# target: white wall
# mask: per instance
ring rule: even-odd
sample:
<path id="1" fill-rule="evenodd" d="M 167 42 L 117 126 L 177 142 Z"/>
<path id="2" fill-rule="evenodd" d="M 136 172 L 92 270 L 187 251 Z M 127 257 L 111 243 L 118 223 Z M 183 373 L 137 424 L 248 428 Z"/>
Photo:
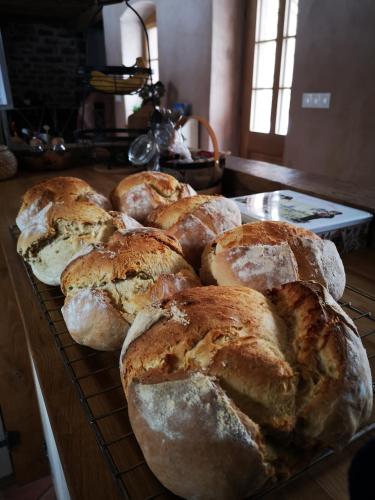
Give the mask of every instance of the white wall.
<path id="1" fill-rule="evenodd" d="M 210 99 L 209 120 L 217 135 L 221 151 L 230 150 L 234 153 L 238 153 L 240 140 L 239 122 L 242 74 L 242 68 L 243 64 L 241 56 L 242 51 L 244 12 L 244 0 L 231 1 L 225 0 L 213 0 L 211 64 Z"/>
<path id="2" fill-rule="evenodd" d="M 124 4 L 119 4 L 108 7 L 104 7 L 103 12 L 103 21 L 106 57 L 107 65 L 122 65 L 121 29 L 120 18 L 124 11 Z M 124 127 L 125 123 L 125 115 L 124 102 L 122 96 L 117 96 L 114 98 L 115 104 L 115 125 L 118 129 Z"/>
<path id="3" fill-rule="evenodd" d="M 354 178 L 358 185 L 375 186 L 375 170 L 374 166 L 375 150 L 375 56 L 374 44 L 375 36 L 375 0 L 328 0 L 300 0 L 299 7 L 298 26 L 292 94 L 291 98 L 289 131 L 285 141 L 284 161 L 286 165 L 309 172 L 320 174 L 344 181 L 351 182 Z M 328 92 L 332 93 L 330 109 L 312 109 L 302 108 L 301 101 L 303 92 Z"/>
<path id="4" fill-rule="evenodd" d="M 230 149 L 237 153 L 238 89 L 240 82 L 240 56 L 243 18 L 242 14 L 243 0 L 154 0 L 158 30 L 159 60 L 160 79 L 167 88 L 167 104 L 174 101 L 192 103 L 192 112 L 208 119 L 217 133 L 221 149 Z M 120 18 L 124 19 L 124 14 L 128 8 L 123 4 L 104 7 L 103 12 L 107 59 L 108 64 L 122 64 Z M 140 11 L 149 0 L 134 0 L 131 4 Z M 117 108 L 117 122 L 124 124 L 124 112 Z M 201 147 L 207 147 L 208 136 L 202 131 L 201 136 Z M 132 23 L 129 27 L 129 33 L 133 30 Z"/>
<path id="5" fill-rule="evenodd" d="M 157 0 L 157 21 L 159 37 L 159 56 L 160 78 L 169 90 L 170 98 L 179 101 L 192 103 L 194 113 L 208 118 L 209 113 L 212 22 L 212 0 Z"/>

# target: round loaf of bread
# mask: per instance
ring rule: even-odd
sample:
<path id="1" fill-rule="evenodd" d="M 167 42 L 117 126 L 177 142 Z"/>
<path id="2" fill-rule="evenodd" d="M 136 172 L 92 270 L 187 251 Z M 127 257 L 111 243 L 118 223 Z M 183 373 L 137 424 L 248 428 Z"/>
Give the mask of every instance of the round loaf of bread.
<path id="1" fill-rule="evenodd" d="M 33 218 L 33 222 L 28 225 L 20 234 L 17 245 L 17 251 L 30 265 L 35 276 L 41 281 L 49 285 L 59 285 L 61 273 L 69 261 L 78 252 L 84 247 L 91 243 L 104 242 L 118 229 L 123 230 L 141 226 L 138 222 L 126 215 L 115 212 L 107 212 L 98 206 L 87 201 L 78 201 L 70 200 L 65 203 L 54 203 L 50 202 Z"/>
<path id="2" fill-rule="evenodd" d="M 55 177 L 42 182 L 28 189 L 22 198 L 22 203 L 15 222 L 21 231 L 31 222 L 41 209 L 51 202 L 60 202 L 72 200 L 78 200 L 89 201 L 106 210 L 110 210 L 111 206 L 108 199 L 94 190 L 88 183 L 81 179 L 73 177 Z"/>
<path id="3" fill-rule="evenodd" d="M 184 200 L 180 200 L 167 206 L 158 208 L 149 215 L 147 221 L 151 226 L 163 229 L 177 238 L 180 242 L 187 260 L 196 268 L 199 268 L 202 254 L 204 247 L 218 235 L 241 224 L 241 215 L 236 203 L 229 199 L 222 196 L 198 195 Z"/>
<path id="4" fill-rule="evenodd" d="M 327 288 L 335 300 L 341 299 L 345 286 L 345 273 L 342 261 L 333 242 L 328 240 L 324 240 L 312 232 L 284 222 L 265 221 L 251 223 L 243 225 L 216 237 L 205 249 L 202 256 L 202 263 L 200 272 L 202 281 L 206 284 L 231 285 L 247 286 L 262 292 L 289 282 L 300 280 L 311 280 L 316 281 Z"/>
<path id="5" fill-rule="evenodd" d="M 194 190 L 190 185 L 181 183 L 172 176 L 164 173 L 150 171 L 146 171 L 131 175 L 123 179 L 111 193 L 111 200 L 114 208 L 128 214 L 140 222 L 144 223 L 148 215 L 153 209 L 196 194 Z"/>
<path id="6" fill-rule="evenodd" d="M 66 267 L 61 278 L 61 287 L 66 297 L 62 312 L 69 332 L 78 343 L 100 350 L 114 350 L 120 348 L 127 332 L 137 313 L 144 307 L 156 301 L 167 299 L 177 292 L 189 287 L 200 285 L 199 278 L 183 257 L 181 247 L 176 239 L 154 228 L 144 228 L 114 234 L 106 245 L 91 246 L 84 254 L 77 257 Z"/>
<path id="7" fill-rule="evenodd" d="M 128 403 L 130 421 L 147 463 L 162 483 L 174 493 L 184 498 L 205 499 L 240 499 L 252 494 L 269 479 L 303 465 L 320 448 L 343 446 L 369 417 L 372 409 L 372 383 L 368 360 L 355 326 L 352 321 L 321 285 L 311 282 L 293 282 L 273 290 L 266 296 L 250 288 L 212 286 L 189 289 L 177 294 L 166 303 L 143 310 L 136 318 L 124 343 L 120 360 L 121 376 Z"/>

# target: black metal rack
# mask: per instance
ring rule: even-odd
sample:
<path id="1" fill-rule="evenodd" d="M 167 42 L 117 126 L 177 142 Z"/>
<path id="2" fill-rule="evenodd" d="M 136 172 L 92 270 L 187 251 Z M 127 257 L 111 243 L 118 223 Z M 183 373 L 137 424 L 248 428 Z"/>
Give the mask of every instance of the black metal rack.
<path id="1" fill-rule="evenodd" d="M 136 500 L 171 499 L 176 497 L 162 486 L 150 470 L 147 465 L 131 428 L 127 412 L 127 406 L 120 379 L 118 366 L 119 352 L 109 352 L 95 351 L 74 342 L 68 332 L 61 313 L 64 297 L 59 288 L 44 285 L 35 278 L 29 266 L 25 264 L 26 271 L 61 356 L 64 365 L 75 388 L 89 424 L 92 428 L 101 451 L 119 488 L 120 496 L 128 500 Z M 373 376 L 375 379 L 375 298 L 351 286 L 347 286 L 344 297 L 340 304 L 356 324 L 368 355 Z M 333 453 L 329 450 L 318 457 L 308 466 L 287 480 L 262 490 L 251 499 L 263 497 L 272 491 L 281 488 L 303 474 L 309 469 Z M 369 424 L 355 435 L 354 440 L 375 427 L 375 412 Z M 10 229 L 14 238 L 18 239 L 19 229 L 13 225 Z"/>

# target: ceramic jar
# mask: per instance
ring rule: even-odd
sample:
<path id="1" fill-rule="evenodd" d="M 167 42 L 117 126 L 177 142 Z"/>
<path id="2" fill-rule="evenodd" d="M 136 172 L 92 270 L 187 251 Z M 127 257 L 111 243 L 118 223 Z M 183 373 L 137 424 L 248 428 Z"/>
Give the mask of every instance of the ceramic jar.
<path id="1" fill-rule="evenodd" d="M 6 179 L 14 176 L 17 172 L 17 160 L 14 154 L 9 150 L 7 146 L 0 144 L 0 179 Z"/>

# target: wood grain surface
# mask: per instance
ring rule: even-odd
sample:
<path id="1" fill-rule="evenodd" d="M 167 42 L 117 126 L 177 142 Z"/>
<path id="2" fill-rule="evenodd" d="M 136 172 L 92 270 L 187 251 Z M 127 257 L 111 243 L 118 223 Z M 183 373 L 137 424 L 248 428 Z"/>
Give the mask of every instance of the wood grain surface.
<path id="1" fill-rule="evenodd" d="M 236 157 L 229 157 L 226 162 L 226 167 L 224 179 L 224 193 L 231 196 L 282 189 L 292 189 L 364 210 L 375 214 L 375 193 L 373 186 L 359 185 L 354 180 L 350 182 L 328 177 L 321 174 L 317 174 L 254 160 L 248 160 Z"/>
<path id="2" fill-rule="evenodd" d="M 0 399 L 5 421 L 8 429 L 21 431 L 21 446 L 12 453 L 17 479 L 23 481 L 42 476 L 48 470 L 44 458 L 42 434 L 28 354 L 28 348 L 33 359 L 44 396 L 48 413 L 70 492 L 73 499 L 107 499 L 118 498 L 118 489 L 104 461 L 96 442 L 94 434 L 87 421 L 73 386 L 68 378 L 60 357 L 29 283 L 22 263 L 15 250 L 15 243 L 9 231 L 9 226 L 13 225 L 20 203 L 20 197 L 28 187 L 47 178 L 59 174 L 29 173 L 0 183 L 0 205 L 1 215 L 0 238 L 2 249 L 0 268 L 2 272 L 1 289 L 3 299 L 1 303 Z M 71 169 L 60 174 L 78 176 L 87 180 L 99 190 L 108 194 L 115 184 L 122 176 L 108 176 L 96 172 L 92 169 L 76 170 Z"/>
<path id="3" fill-rule="evenodd" d="M 42 454 L 39 449 L 41 431 L 36 414 L 36 404 L 27 352 L 31 354 L 37 371 L 70 493 L 73 499 L 119 499 L 118 489 L 110 473 L 66 371 L 47 324 L 41 313 L 21 261 L 15 250 L 15 243 L 7 227 L 13 224 L 19 205 L 20 197 L 29 186 L 58 173 L 23 174 L 16 178 L 0 183 L 1 230 L 2 259 L 0 263 L 2 299 L 1 307 L 0 396 L 3 411 L 7 418 L 8 427 L 17 427 L 26 435 L 24 445 L 30 454 L 28 460 L 30 469 L 34 460 L 43 468 Z M 324 499 L 344 500 L 348 498 L 347 487 L 347 471 L 355 451 L 371 436 L 367 435 L 319 464 L 281 490 L 267 495 L 267 499 L 313 500 Z M 370 249 L 345 256 L 345 264 L 349 283 L 375 297 L 375 252 Z M 61 175 L 74 175 L 85 179 L 101 192 L 108 195 L 110 191 L 121 178 L 122 174 L 110 175 L 96 172 L 90 168 L 65 170 Z M 134 481 L 138 481 L 140 493 L 146 490 L 146 476 L 135 476 Z M 374 301 L 364 298 L 362 307 L 373 307 Z M 19 467 L 27 469 L 27 460 L 19 456 Z M 94 389 L 100 380 L 88 382 Z M 16 465 L 16 450 L 12 455 Z M 139 452 L 134 448 L 135 456 Z"/>
<path id="4" fill-rule="evenodd" d="M 4 254 L 0 251 L 0 316 L 1 320 L 0 337 L 0 403 L 5 424 L 7 430 L 19 432 L 20 436 L 20 443 L 11 450 L 16 483 L 26 483 L 48 474 L 48 462 L 44 451 L 42 431 L 34 388 L 28 351 L 26 347 L 23 325 L 18 310 L 16 299 Z"/>

